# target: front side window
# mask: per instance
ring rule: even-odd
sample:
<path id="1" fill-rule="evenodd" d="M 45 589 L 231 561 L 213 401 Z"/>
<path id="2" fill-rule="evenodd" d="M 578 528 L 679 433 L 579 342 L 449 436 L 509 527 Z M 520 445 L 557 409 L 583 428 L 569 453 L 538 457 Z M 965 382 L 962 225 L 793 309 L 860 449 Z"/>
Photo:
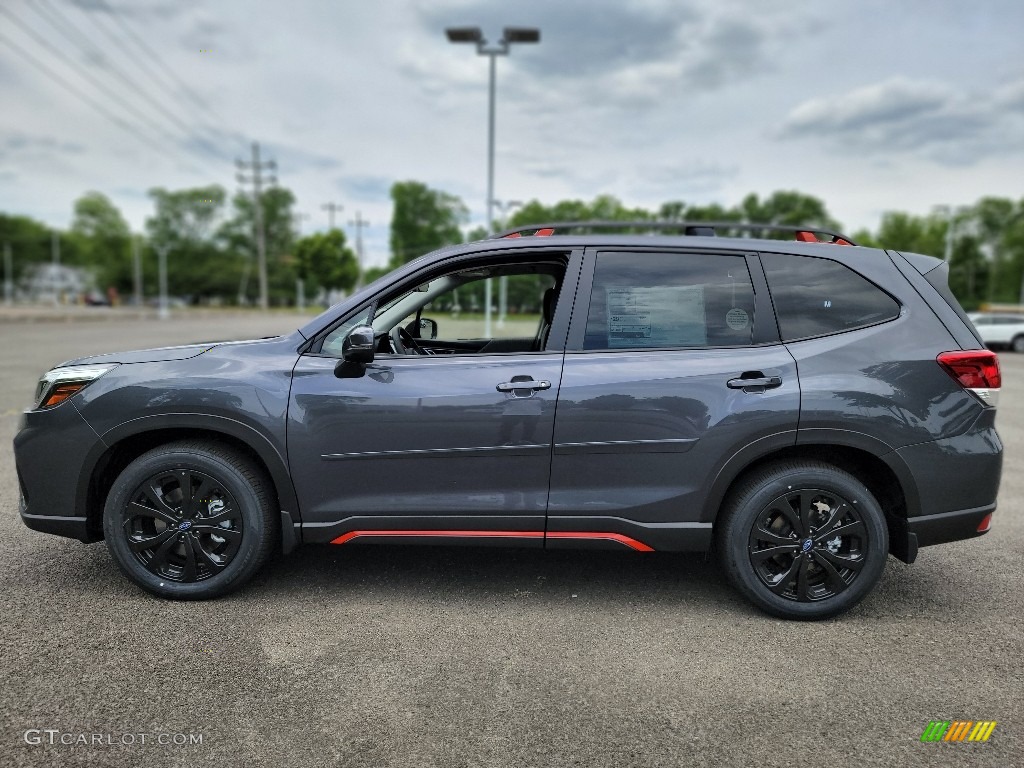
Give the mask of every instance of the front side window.
<path id="1" fill-rule="evenodd" d="M 893 319 L 899 316 L 900 306 L 894 299 L 865 278 L 840 263 L 826 259 L 785 254 L 766 253 L 761 255 L 783 340 L 788 341 L 832 334 L 864 327 Z"/>
<path id="2" fill-rule="evenodd" d="M 583 348 L 594 350 L 726 347 L 751 345 L 754 319 L 754 291 L 744 257 L 685 253 L 598 253 Z"/>

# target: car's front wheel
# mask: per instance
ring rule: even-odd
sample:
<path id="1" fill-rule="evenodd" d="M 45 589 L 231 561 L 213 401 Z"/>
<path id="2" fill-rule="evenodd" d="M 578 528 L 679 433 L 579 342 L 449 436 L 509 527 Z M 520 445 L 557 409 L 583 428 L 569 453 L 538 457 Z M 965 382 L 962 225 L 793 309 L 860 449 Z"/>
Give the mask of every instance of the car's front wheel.
<path id="1" fill-rule="evenodd" d="M 1024 353 L 1024 335 L 1020 335 L 1013 338 L 1011 345 L 1012 350 L 1017 353 Z"/>
<path id="2" fill-rule="evenodd" d="M 763 610 L 780 617 L 798 619 L 823 619 L 849 610 L 873 589 L 883 571 L 888 551 L 888 534 L 884 513 L 868 489 L 852 475 L 827 463 L 812 461 L 787 461 L 769 465 L 741 481 L 730 495 L 717 528 L 718 546 L 726 573 L 737 589 Z"/>
<path id="3" fill-rule="evenodd" d="M 129 464 L 118 477 L 108 495 L 103 522 L 108 549 L 122 571 L 141 588 L 159 596 L 177 599 L 206 599 L 225 594 L 247 581 L 268 559 L 277 536 L 270 481 L 249 459 L 219 444 L 205 441 L 180 441 L 153 449 Z"/>

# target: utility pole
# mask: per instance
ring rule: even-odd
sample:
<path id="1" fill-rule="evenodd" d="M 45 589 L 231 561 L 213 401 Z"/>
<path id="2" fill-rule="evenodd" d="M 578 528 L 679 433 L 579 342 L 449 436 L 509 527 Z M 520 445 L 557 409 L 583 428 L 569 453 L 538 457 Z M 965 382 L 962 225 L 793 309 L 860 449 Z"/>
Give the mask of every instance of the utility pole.
<path id="1" fill-rule="evenodd" d="M 321 209 L 328 211 L 329 223 L 329 229 L 333 230 L 335 227 L 335 214 L 343 210 L 343 205 L 332 202 L 322 204 Z"/>
<path id="2" fill-rule="evenodd" d="M 369 226 L 369 222 L 361 217 L 361 212 L 356 211 L 355 219 L 348 224 L 356 228 L 356 250 L 358 270 L 358 274 L 355 289 L 356 292 L 362 287 L 364 267 L 363 263 L 364 257 L 362 232 L 363 228 Z"/>
<path id="3" fill-rule="evenodd" d="M 169 315 L 167 288 L 167 245 L 162 243 L 156 247 L 158 258 L 159 307 L 158 316 L 162 321 L 168 319 Z"/>
<path id="4" fill-rule="evenodd" d="M 11 247 L 9 242 L 5 242 L 3 251 L 4 259 L 4 301 L 7 306 L 13 305 L 13 269 Z"/>
<path id="5" fill-rule="evenodd" d="M 141 309 L 143 304 L 142 269 L 140 252 L 138 236 L 132 236 L 133 266 L 134 302 L 136 307 Z"/>
<path id="6" fill-rule="evenodd" d="M 60 242 L 59 235 L 56 229 L 51 229 L 51 253 L 52 259 L 51 276 L 51 280 L 53 291 L 53 300 L 54 306 L 60 305 L 60 292 L 58 289 L 59 282 L 60 250 Z"/>
<path id="7" fill-rule="evenodd" d="M 304 312 L 305 307 L 304 279 L 300 272 L 296 278 L 296 306 L 299 313 Z M 301 224 L 304 219 L 309 219 L 311 215 L 304 213 L 294 213 L 293 220 L 298 235 L 298 239 L 301 239 Z"/>
<path id="8" fill-rule="evenodd" d="M 251 171 L 251 177 L 247 177 L 241 173 L 236 174 L 237 180 L 243 184 L 253 183 L 254 222 L 258 264 L 259 292 L 260 309 L 267 310 L 269 305 L 268 300 L 267 266 L 265 233 L 263 217 L 262 198 L 264 178 L 261 173 L 266 170 L 276 171 L 276 163 L 272 160 L 264 162 L 260 160 L 259 142 L 253 142 L 251 162 L 236 160 L 236 166 L 239 171 L 247 170 Z M 270 176 L 265 181 L 272 185 L 276 183 L 276 177 Z"/>

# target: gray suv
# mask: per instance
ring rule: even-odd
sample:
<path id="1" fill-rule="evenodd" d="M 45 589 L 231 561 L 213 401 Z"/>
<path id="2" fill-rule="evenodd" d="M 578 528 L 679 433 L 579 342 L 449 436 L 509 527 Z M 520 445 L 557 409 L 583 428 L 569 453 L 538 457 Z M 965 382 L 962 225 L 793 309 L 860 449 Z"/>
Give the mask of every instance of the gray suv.
<path id="1" fill-rule="evenodd" d="M 978 536 L 989 530 L 1000 480 L 1002 445 L 994 427 L 1000 366 L 947 287 L 947 265 L 932 257 L 854 246 L 847 237 L 818 229 L 695 223 L 586 223 L 536 226 L 428 254 L 387 275 L 287 336 L 102 355 L 69 361 L 44 374 L 14 443 L 23 519 L 30 528 L 91 542 L 103 538 L 121 570 L 143 589 L 166 598 L 194 599 L 223 595 L 249 579 L 275 553 L 313 542 L 345 547 L 386 543 L 616 549 L 636 553 L 714 550 L 735 587 L 760 608 L 776 616 L 812 620 L 845 612 L 874 588 L 888 555 L 913 563 L 920 547 Z"/>

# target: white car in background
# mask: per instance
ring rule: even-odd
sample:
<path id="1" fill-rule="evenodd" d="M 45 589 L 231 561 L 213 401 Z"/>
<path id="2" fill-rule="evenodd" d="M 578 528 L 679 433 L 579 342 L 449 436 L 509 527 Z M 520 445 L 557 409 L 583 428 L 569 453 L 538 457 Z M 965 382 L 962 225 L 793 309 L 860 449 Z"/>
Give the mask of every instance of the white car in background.
<path id="1" fill-rule="evenodd" d="M 968 315 L 976 327 L 986 345 L 990 347 L 1006 347 L 1011 349 L 1015 352 L 1024 353 L 1024 315 L 973 313 Z"/>

